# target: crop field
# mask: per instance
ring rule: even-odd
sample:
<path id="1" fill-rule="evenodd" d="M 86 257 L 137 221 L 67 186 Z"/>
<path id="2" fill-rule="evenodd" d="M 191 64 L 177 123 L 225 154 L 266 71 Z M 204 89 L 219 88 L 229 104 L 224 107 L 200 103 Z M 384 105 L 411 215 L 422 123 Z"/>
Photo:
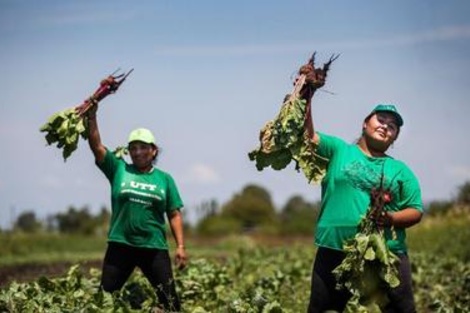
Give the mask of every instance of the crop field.
<path id="1" fill-rule="evenodd" d="M 216 240 L 188 239 L 188 250 L 190 262 L 187 268 L 175 273 L 177 287 L 185 312 L 305 312 L 309 296 L 311 269 L 315 251 L 311 238 L 262 238 L 246 236 L 232 236 Z M 88 238 L 46 238 L 21 236 L 6 238 L 3 234 L 0 263 L 2 270 L 7 268 L 10 274 L 18 267 L 25 274 L 28 267 L 47 270 L 28 277 L 16 276 L 1 276 L 0 303 L 0 312 L 150 312 L 158 304 L 152 289 L 137 270 L 120 292 L 110 295 L 99 290 L 100 262 L 105 244 L 104 239 Z M 410 258 L 413 265 L 413 279 L 418 312 L 470 312 L 470 225 L 468 217 L 447 218 L 426 220 L 409 231 Z M 28 253 L 29 245 L 34 246 L 36 250 Z M 49 243 L 41 248 L 42 239 Z"/>

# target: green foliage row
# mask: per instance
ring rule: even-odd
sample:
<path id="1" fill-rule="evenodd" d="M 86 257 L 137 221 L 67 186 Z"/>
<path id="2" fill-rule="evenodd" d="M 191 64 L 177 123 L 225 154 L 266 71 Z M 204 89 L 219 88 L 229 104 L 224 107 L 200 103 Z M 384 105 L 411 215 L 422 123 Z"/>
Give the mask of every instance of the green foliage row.
<path id="1" fill-rule="evenodd" d="M 184 306 L 184 312 L 295 312 L 303 311 L 307 301 L 310 276 L 311 258 L 314 253 L 313 247 L 309 249 L 302 248 L 284 249 L 266 249 L 254 247 L 239 250 L 225 260 L 211 260 L 203 258 L 194 258 L 185 270 L 177 272 L 175 277 L 178 291 Z M 15 283 L 0 291 L 0 312 L 148 312 L 159 304 L 148 283 L 139 272 L 135 273 L 120 292 L 111 295 L 98 290 L 100 271 L 93 269 L 88 275 L 83 275 L 77 266 L 72 267 L 64 277 L 52 279 L 41 277 L 35 282 L 20 284 Z"/>
<path id="2" fill-rule="evenodd" d="M 461 261 L 455 258 L 442 254 L 416 253 L 411 255 L 411 259 L 413 267 L 412 271 L 412 275 L 416 302 L 418 306 L 418 312 L 458 313 L 470 312 L 470 263 Z"/>
<path id="3" fill-rule="evenodd" d="M 249 237 L 236 235 L 223 240 L 215 241 L 205 246 L 188 240 L 190 264 L 184 271 L 176 272 L 177 287 L 184 304 L 185 312 L 304 312 L 307 305 L 310 285 L 310 273 L 315 251 L 310 241 L 299 244 L 279 244 L 272 248 L 262 241 L 255 241 Z M 470 231 L 468 216 L 426 218 L 422 223 L 410 229 L 408 236 L 415 294 L 419 312 L 468 312 L 470 308 L 470 263 L 468 259 Z M 41 278 L 33 282 L 21 284 L 15 283 L 0 291 L 0 312 L 137 312 L 136 306 L 148 309 L 158 304 L 150 287 L 137 270 L 121 293 L 112 296 L 98 290 L 100 271 L 94 270 L 84 276 L 75 266 L 65 276 L 55 279 Z M 22 248 L 20 256 L 26 258 L 45 251 L 48 255 L 72 253 L 78 254 L 94 250 L 101 259 L 106 239 L 99 240 L 88 236 L 40 235 L 10 234 L 8 240 L 2 234 L 1 255 L 8 252 L 5 247 L 11 250 Z M 27 249 L 37 249 L 28 254 Z"/>
<path id="4" fill-rule="evenodd" d="M 0 235 L 0 265 L 6 265 L 27 263 L 40 261 L 43 262 L 60 261 L 65 259 L 76 260 L 82 255 L 81 259 L 99 255 L 100 258 L 106 246 L 106 237 L 95 237 L 54 233 L 39 233 L 34 235 L 23 233 L 7 233 Z"/>
<path id="5" fill-rule="evenodd" d="M 216 312 L 225 312 L 234 313 L 249 312 L 253 313 L 302 312 L 306 310 L 309 295 L 311 267 L 315 249 L 302 246 L 295 246 L 269 249 L 255 246 L 237 250 L 225 259 L 194 258 L 185 270 L 176 272 L 177 289 L 183 304 L 184 312 L 201 313 Z M 15 283 L 0 291 L 0 312 L 149 312 L 159 304 L 149 284 L 137 270 L 122 290 L 112 295 L 98 289 L 100 270 L 93 269 L 86 275 L 79 270 L 79 266 L 75 265 L 62 277 L 51 279 L 42 277 L 33 282 L 20 284 Z M 413 265 L 413 274 L 418 312 L 468 312 L 470 308 L 470 296 L 468 292 L 470 283 L 470 264 L 461 262 L 455 259 L 421 253 L 410 255 Z"/>
<path id="6" fill-rule="evenodd" d="M 464 213 L 454 216 L 425 217 L 421 223 L 407 230 L 407 240 L 410 251 L 415 251 L 432 255 L 442 256 L 444 258 L 455 258 L 462 262 L 470 263 L 470 246 L 469 242 L 470 236 L 470 214 Z"/>

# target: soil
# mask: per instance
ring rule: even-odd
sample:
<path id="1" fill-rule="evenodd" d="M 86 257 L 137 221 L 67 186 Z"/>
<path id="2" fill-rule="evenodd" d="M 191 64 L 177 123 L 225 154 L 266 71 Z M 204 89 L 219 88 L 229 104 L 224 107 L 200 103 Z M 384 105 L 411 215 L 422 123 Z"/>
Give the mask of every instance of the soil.
<path id="1" fill-rule="evenodd" d="M 49 278 L 58 277 L 65 275 L 70 267 L 77 263 L 69 262 L 57 262 L 53 263 L 43 264 L 35 263 L 4 266 L 0 267 L 0 289 L 8 286 L 13 282 L 23 283 L 37 280 L 40 276 L 45 276 Z M 93 260 L 80 263 L 81 269 L 83 273 L 88 273 L 90 268 L 101 268 L 102 262 L 101 260 Z"/>

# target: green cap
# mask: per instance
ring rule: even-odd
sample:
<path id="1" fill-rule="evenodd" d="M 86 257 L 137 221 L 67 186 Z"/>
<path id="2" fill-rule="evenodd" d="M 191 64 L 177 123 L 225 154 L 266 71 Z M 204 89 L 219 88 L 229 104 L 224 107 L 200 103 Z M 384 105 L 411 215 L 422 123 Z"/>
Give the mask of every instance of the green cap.
<path id="1" fill-rule="evenodd" d="M 140 141 L 148 144 L 152 144 L 155 145 L 155 138 L 151 131 L 147 129 L 143 128 L 139 128 L 132 131 L 131 132 L 129 136 L 128 143 L 130 143 L 134 141 Z"/>
<path id="2" fill-rule="evenodd" d="M 399 113 L 395 105 L 389 104 L 378 104 L 369 115 L 376 114 L 374 113 L 381 112 L 388 112 L 393 114 L 396 118 L 398 126 L 400 127 L 404 124 L 403 119 Z"/>

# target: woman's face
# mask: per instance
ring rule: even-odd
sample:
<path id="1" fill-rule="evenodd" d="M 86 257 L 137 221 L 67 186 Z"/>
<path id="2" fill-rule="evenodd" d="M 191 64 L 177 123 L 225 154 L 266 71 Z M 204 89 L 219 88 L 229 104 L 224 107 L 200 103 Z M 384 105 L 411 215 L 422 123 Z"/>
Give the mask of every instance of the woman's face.
<path id="1" fill-rule="evenodd" d="M 156 157 L 157 149 L 154 145 L 149 144 L 138 141 L 134 141 L 129 144 L 128 148 L 133 163 L 139 170 L 144 171 L 148 170 L 152 167 L 152 163 L 155 157 Z"/>
<path id="2" fill-rule="evenodd" d="M 365 121 L 363 126 L 364 130 L 363 136 L 366 136 L 370 144 L 373 145 L 372 148 L 385 152 L 391 144 L 395 141 L 397 137 L 399 132 L 399 128 L 397 125 L 396 117 L 392 113 L 384 112 L 378 112 L 372 116 L 368 121 Z"/>

